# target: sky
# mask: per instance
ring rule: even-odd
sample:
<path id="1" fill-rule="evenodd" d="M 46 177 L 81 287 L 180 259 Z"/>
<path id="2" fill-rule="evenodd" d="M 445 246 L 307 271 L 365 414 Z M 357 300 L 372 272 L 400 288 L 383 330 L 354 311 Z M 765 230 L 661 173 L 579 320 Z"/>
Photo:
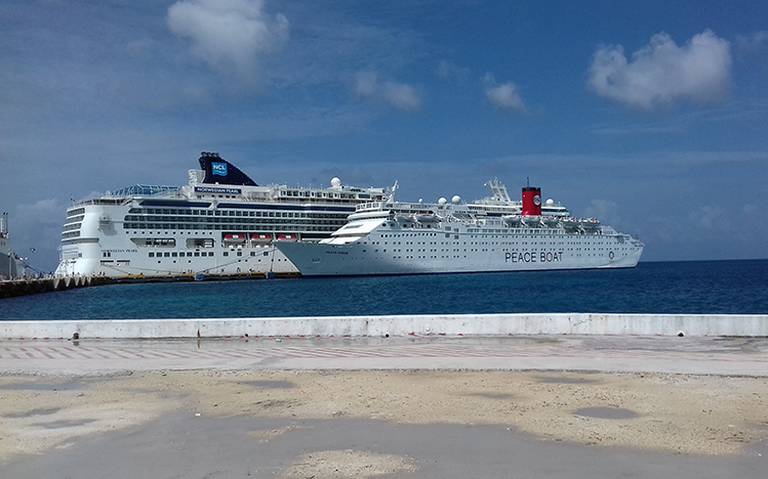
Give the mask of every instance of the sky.
<path id="1" fill-rule="evenodd" d="M 399 199 L 428 201 L 457 194 L 468 200 L 484 197 L 486 180 L 499 176 L 515 197 L 526 180 L 543 188 L 543 196 L 565 203 L 576 216 L 594 216 L 646 242 L 644 260 L 768 258 L 768 3 L 752 1 L 574 1 L 292 0 L 2 0 L 0 14 L 0 210 L 9 211 L 12 242 L 18 252 L 43 271 L 55 269 L 61 225 L 69 202 L 134 183 L 182 185 L 201 151 L 217 151 L 261 184 L 325 185 L 333 175 L 358 186 L 385 186 L 400 181 Z"/>

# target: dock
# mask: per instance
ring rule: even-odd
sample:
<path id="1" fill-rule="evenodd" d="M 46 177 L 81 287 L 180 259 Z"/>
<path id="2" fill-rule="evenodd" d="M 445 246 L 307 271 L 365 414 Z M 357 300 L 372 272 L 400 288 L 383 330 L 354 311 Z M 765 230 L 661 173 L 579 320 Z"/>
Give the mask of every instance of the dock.
<path id="1" fill-rule="evenodd" d="M 250 280 L 280 278 L 291 278 L 300 277 L 299 273 L 244 273 L 229 275 L 209 275 L 202 277 L 191 274 L 167 276 L 151 276 L 135 275 L 116 278 L 101 276 L 76 276 L 20 279 L 8 281 L 0 281 L 0 299 L 42 293 L 67 290 L 77 288 L 123 283 L 187 282 L 204 280 L 209 281 Z"/>

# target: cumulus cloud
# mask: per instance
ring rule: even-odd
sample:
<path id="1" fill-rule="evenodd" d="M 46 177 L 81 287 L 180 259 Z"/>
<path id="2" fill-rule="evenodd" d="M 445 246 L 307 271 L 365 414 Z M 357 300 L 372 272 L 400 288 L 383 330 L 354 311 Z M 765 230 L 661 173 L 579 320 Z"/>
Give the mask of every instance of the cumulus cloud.
<path id="1" fill-rule="evenodd" d="M 523 112 L 526 110 L 525 106 L 515 84 L 511 82 L 508 82 L 499 84 L 491 73 L 486 73 L 483 79 L 483 84 L 486 97 L 491 104 L 500 109 Z"/>
<path id="2" fill-rule="evenodd" d="M 264 0 L 179 0 L 168 8 L 167 25 L 173 33 L 191 42 L 193 52 L 214 68 L 238 72 L 243 78 L 253 80 L 259 76 L 259 58 L 272 51 L 289 38 L 289 23 L 285 15 L 279 14 L 273 16 L 264 13 Z"/>
<path id="3" fill-rule="evenodd" d="M 687 100 L 699 103 L 707 103 L 722 99 L 726 94 L 730 78 L 731 55 L 729 42 L 707 30 L 692 37 L 685 45 L 678 46 L 666 32 L 653 35 L 648 45 L 632 54 L 631 59 L 626 58 L 622 45 L 603 46 L 596 51 L 589 72 L 589 86 L 599 95 L 630 106 L 648 110 L 680 100 Z"/>
<path id="4" fill-rule="evenodd" d="M 419 109 L 422 103 L 420 95 L 414 87 L 408 84 L 388 80 L 384 81 L 380 80 L 377 73 L 373 71 L 361 71 L 356 74 L 355 78 L 354 91 L 358 96 L 368 98 L 381 100 L 400 110 L 409 111 L 414 111 Z"/>

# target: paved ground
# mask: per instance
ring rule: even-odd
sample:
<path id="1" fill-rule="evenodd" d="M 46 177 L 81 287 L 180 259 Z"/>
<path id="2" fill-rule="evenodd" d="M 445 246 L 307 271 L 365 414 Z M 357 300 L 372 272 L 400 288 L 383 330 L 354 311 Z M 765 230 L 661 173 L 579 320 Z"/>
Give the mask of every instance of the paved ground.
<path id="1" fill-rule="evenodd" d="M 528 337 L 447 338 L 443 337 L 371 338 L 216 339 L 190 340 L 86 340 L 78 341 L 56 340 L 0 340 L 0 373 L 94 374 L 130 370 L 238 369 L 466 369 L 525 370 L 567 370 L 629 372 L 653 372 L 758 376 L 768 376 L 768 340 L 741 338 L 614 337 L 608 336 L 532 336 Z"/>
<path id="2" fill-rule="evenodd" d="M 599 452 L 593 447 L 559 443 L 543 443 L 530 436 L 499 426 L 461 426 L 444 424 L 423 426 L 393 424 L 381 421 L 352 420 L 316 421 L 265 420 L 234 418 L 199 418 L 175 415 L 140 430 L 126 431 L 92 439 L 29 461 L 14 463 L 5 468 L 4 477 L 13 478 L 171 478 L 273 478 L 300 479 L 389 477 L 446 479 L 489 478 L 557 478 L 580 479 L 631 477 L 652 479 L 665 478 L 693 479 L 716 478 L 765 479 L 766 462 L 760 457 L 709 457 L 677 455 L 619 449 Z"/>
<path id="3" fill-rule="evenodd" d="M 389 477 L 418 478 L 590 478 L 595 477 L 764 478 L 768 459 L 768 339 L 702 338 L 537 336 L 493 338 L 463 337 L 245 339 L 136 341 L 81 340 L 0 341 L 0 478 L 224 478 L 247 477 L 301 479 Z"/>

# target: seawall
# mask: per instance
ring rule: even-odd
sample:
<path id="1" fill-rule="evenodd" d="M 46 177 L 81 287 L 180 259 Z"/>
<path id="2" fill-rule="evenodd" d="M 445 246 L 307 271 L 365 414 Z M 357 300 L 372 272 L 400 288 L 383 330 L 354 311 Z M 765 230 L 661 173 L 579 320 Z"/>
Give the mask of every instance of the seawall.
<path id="1" fill-rule="evenodd" d="M 557 313 L 536 314 L 395 315 L 389 316 L 344 316 L 322 317 L 181 319 L 47 321 L 0 321 L 0 339 L 39 338 L 98 338 L 131 339 L 221 337 L 367 337 L 421 335 L 471 336 L 518 335 L 586 335 L 707 336 L 768 337 L 768 315 L 640 314 Z"/>

